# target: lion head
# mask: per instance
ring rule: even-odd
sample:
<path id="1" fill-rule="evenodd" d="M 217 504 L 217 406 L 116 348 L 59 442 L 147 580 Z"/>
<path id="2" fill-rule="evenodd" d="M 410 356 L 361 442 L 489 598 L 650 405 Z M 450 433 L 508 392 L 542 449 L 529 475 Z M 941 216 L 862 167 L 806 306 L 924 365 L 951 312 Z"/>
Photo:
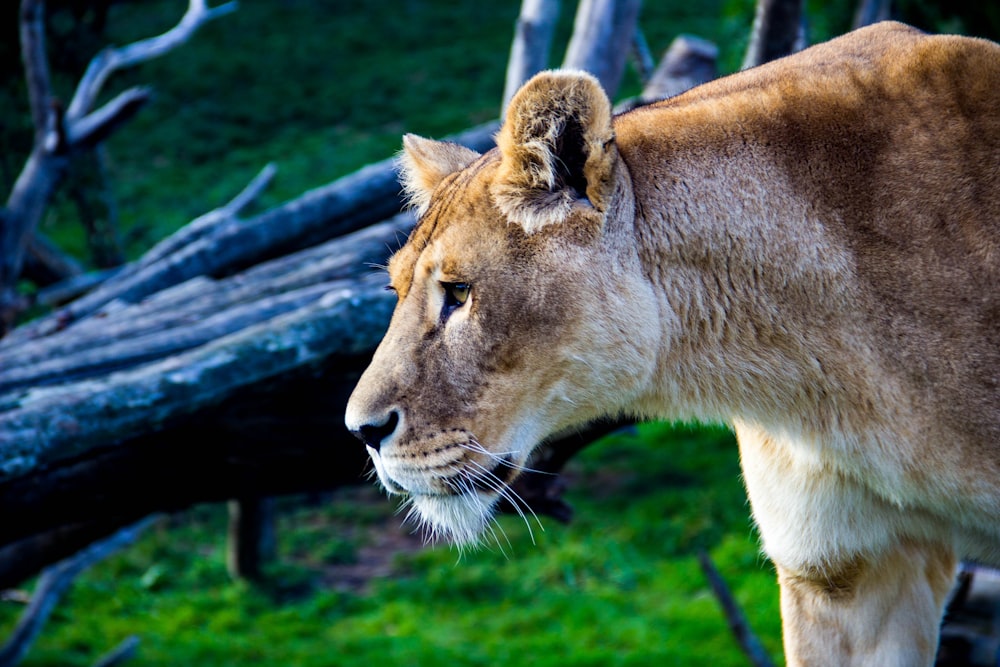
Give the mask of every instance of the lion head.
<path id="1" fill-rule="evenodd" d="M 380 481 L 390 493 L 409 495 L 415 512 L 435 532 L 461 544 L 474 541 L 489 524 L 494 504 L 503 497 L 518 505 L 509 484 L 528 465 L 533 449 L 548 437 L 600 417 L 624 412 L 648 386 L 657 348 L 656 305 L 636 250 L 633 201 L 629 177 L 616 149 L 610 103 L 596 79 L 577 72 L 547 72 L 534 77 L 512 100 L 494 150 L 482 155 L 459 146 L 407 135 L 401 159 L 403 183 L 419 219 L 406 244 L 388 262 L 389 287 L 399 298 L 388 331 L 349 401 L 345 423 L 367 446 Z"/>

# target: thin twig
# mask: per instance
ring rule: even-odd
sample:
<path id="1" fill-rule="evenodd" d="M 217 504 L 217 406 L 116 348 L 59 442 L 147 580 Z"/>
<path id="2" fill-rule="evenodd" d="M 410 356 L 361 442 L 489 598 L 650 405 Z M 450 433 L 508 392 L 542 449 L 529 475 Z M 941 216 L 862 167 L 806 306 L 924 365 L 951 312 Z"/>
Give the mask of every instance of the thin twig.
<path id="1" fill-rule="evenodd" d="M 722 577 L 714 565 L 709 555 L 703 551 L 699 551 L 697 555 L 700 566 L 721 606 L 732 632 L 744 653 L 755 667 L 775 667 L 762 644 L 753 632 L 746 618 Z"/>
<path id="2" fill-rule="evenodd" d="M 227 204 L 219 209 L 222 214 L 234 217 L 240 214 L 247 207 L 260 196 L 260 195 L 269 185 L 277 171 L 277 166 L 273 163 L 268 163 L 240 193 Z"/>
<path id="3" fill-rule="evenodd" d="M 139 637 L 132 635 L 123 640 L 119 645 L 103 656 L 95 663 L 93 667 L 114 667 L 124 662 L 134 656 L 139 644 Z"/>
<path id="4" fill-rule="evenodd" d="M 133 265 L 125 269 L 122 278 L 136 272 L 139 268 L 148 266 L 160 260 L 205 236 L 221 225 L 232 221 L 262 193 L 273 179 L 277 169 L 274 163 L 268 163 L 251 181 L 243 190 L 227 203 L 196 218 L 172 235 L 161 241 L 148 251 Z"/>

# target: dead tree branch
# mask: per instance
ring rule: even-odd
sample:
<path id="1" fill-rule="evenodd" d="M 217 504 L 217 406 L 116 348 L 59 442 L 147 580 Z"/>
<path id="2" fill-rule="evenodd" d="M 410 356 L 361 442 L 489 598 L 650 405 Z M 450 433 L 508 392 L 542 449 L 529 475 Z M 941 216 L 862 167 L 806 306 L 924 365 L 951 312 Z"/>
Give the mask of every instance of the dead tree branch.
<path id="1" fill-rule="evenodd" d="M 223 276 L 259 262 L 271 256 L 307 247 L 361 228 L 393 215 L 402 207 L 393 158 L 369 166 L 330 184 L 314 189 L 291 201 L 247 220 L 226 214 L 215 217 L 193 233 L 181 232 L 181 240 L 171 240 L 166 250 L 153 248 L 152 259 L 141 260 L 135 269 L 129 268 L 94 291 L 55 313 L 19 328 L 0 342 L 0 351 L 27 339 L 44 336 L 67 327 L 114 301 L 134 303 L 149 295 L 199 276 Z M 454 136 L 450 140 L 478 150 L 491 148 L 498 123 L 490 122 Z"/>
<path id="2" fill-rule="evenodd" d="M 60 307 L 94 289 L 118 273 L 121 268 L 106 269 L 73 275 L 41 288 L 30 299 L 31 304 L 48 309 Z M 45 283 L 39 280 L 40 284 Z"/>
<path id="3" fill-rule="evenodd" d="M 547 68 L 552 38 L 559 13 L 560 0 L 522 0 L 521 10 L 518 17 L 507 68 L 502 103 L 501 117 L 505 113 L 507 105 L 515 93 L 530 77 Z"/>
<path id="4" fill-rule="evenodd" d="M 210 20 L 229 14 L 237 9 L 237 3 L 232 1 L 213 8 L 208 7 L 204 0 L 190 0 L 188 8 L 178 24 L 165 33 L 118 48 L 108 48 L 97 55 L 90 63 L 79 83 L 66 113 L 69 122 L 75 122 L 90 113 L 106 81 L 114 72 L 134 66 L 165 54 L 188 41 L 197 30 Z"/>
<path id="5" fill-rule="evenodd" d="M 50 126 L 51 108 L 51 88 L 47 58 L 45 48 L 45 0 L 23 0 L 21 4 L 20 27 L 21 51 L 28 91 L 32 118 L 36 136 L 36 144 L 45 142 L 44 134 Z"/>
<path id="6" fill-rule="evenodd" d="M 20 22 L 23 58 L 35 131 L 34 147 L 0 215 L 0 337 L 6 332 L 25 303 L 16 293 L 15 286 L 22 270 L 26 245 L 54 194 L 65 178 L 69 154 L 73 151 L 92 149 L 137 112 L 149 100 L 149 90 L 141 87 L 127 89 L 96 110 L 91 110 L 108 77 L 115 71 L 159 56 L 183 43 L 206 21 L 234 10 L 237 5 L 233 2 L 209 9 L 203 0 L 190 0 L 188 9 L 178 25 L 165 34 L 116 49 L 108 49 L 94 59 L 78 85 L 66 113 L 52 95 L 45 49 L 45 0 L 22 0 Z"/>
<path id="7" fill-rule="evenodd" d="M 139 645 L 139 638 L 133 635 L 128 637 L 117 646 L 94 663 L 94 667 L 114 667 L 132 658 L 135 654 Z"/>
<path id="8" fill-rule="evenodd" d="M 45 571 L 40 577 L 31 601 L 21 617 L 10 638 L 0 651 L 0 667 L 13 667 L 23 658 L 46 622 L 59 600 L 79 574 L 87 568 L 135 541 L 144 529 L 150 525 L 158 517 L 150 517 L 135 525 L 121 530 L 108 538 L 93 544 Z"/>
<path id="9" fill-rule="evenodd" d="M 34 389 L 6 398 L 9 408 L 0 414 L 0 430 L 6 443 L 0 463 L 0 479 L 26 474 L 50 462 L 83 454 L 87 449 L 125 440 L 153 428 L 163 428 L 175 420 L 203 408 L 241 388 L 309 364 L 331 354 L 358 355 L 372 348 L 387 322 L 393 299 L 380 291 L 384 280 L 375 274 L 374 280 L 331 282 L 308 305 L 212 341 L 194 349 L 137 368 L 74 383 Z"/>
<path id="10" fill-rule="evenodd" d="M 730 628 L 741 649 L 754 667 L 774 667 L 774 664 L 760 641 L 753 632 L 746 618 L 722 577 L 714 565 L 709 555 L 701 550 L 697 555 L 700 566 L 722 608 Z"/>
<path id="11" fill-rule="evenodd" d="M 608 95 L 613 97 L 618 89 L 635 32 L 641 1 L 637 0 L 580 0 L 575 20 L 573 33 L 564 58 L 563 67 L 588 71 L 598 78 Z"/>

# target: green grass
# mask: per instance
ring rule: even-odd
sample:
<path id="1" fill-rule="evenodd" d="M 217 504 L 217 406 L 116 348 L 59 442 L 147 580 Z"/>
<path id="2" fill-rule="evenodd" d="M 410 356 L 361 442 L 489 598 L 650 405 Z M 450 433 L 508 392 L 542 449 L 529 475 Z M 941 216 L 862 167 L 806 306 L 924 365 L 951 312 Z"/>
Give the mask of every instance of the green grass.
<path id="1" fill-rule="evenodd" d="M 533 664 L 538 665 L 746 665 L 695 559 L 697 549 L 708 550 L 773 655 L 780 655 L 777 595 L 772 569 L 760 558 L 740 483 L 736 448 L 728 431 L 643 425 L 634 433 L 618 434 L 584 451 L 570 466 L 570 499 L 577 518 L 566 527 L 545 519 L 531 531 L 517 517 L 501 517 L 505 546 L 460 554 L 446 546 L 398 556 L 393 575 L 374 579 L 366 591 L 344 592 L 318 584 L 329 566 L 351 561 L 384 521 L 395 522 L 389 500 L 359 503 L 356 492 L 319 506 L 288 508 L 282 513 L 280 561 L 264 585 L 256 587 L 230 582 L 224 568 L 223 509 L 205 506 L 150 531 L 136 546 L 100 564 L 79 579 L 24 665 L 88 665 L 102 652 L 132 633 L 142 638 L 134 665 L 457 665 Z M 10 603 L 0 608 L 0 629 L 10 627 L 19 608 Z"/>

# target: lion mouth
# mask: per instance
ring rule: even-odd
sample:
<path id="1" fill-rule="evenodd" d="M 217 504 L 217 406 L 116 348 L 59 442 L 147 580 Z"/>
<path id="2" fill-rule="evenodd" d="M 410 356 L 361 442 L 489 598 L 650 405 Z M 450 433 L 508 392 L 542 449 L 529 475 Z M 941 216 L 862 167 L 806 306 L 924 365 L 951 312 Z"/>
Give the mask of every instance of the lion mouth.
<path id="1" fill-rule="evenodd" d="M 385 463 L 375 455 L 373 459 L 381 483 L 390 494 L 408 496 L 405 504 L 410 508 L 405 519 L 425 528 L 429 541 L 447 541 L 461 547 L 479 544 L 485 532 L 493 535 L 490 526 L 501 500 L 505 500 L 527 521 L 526 512 L 531 513 L 530 507 L 509 486 L 522 469 L 511 454 L 492 454 L 484 462 L 466 458 L 462 463 L 451 466 L 447 476 L 415 475 L 413 470 L 386 469 Z"/>
<path id="2" fill-rule="evenodd" d="M 458 439 L 447 442 L 423 442 L 421 447 L 389 453 L 369 447 L 369 453 L 381 485 L 389 494 L 405 497 L 403 507 L 409 507 L 406 519 L 424 528 L 429 541 L 448 541 L 460 547 L 475 545 L 491 537 L 503 549 L 498 533 L 503 534 L 503 528 L 494 528 L 495 516 L 501 506 L 520 515 L 532 532 L 529 520 L 535 513 L 511 485 L 524 469 L 517 451 L 490 451 L 469 434 L 468 439 Z"/>
<path id="3" fill-rule="evenodd" d="M 434 480 L 436 488 L 428 488 L 423 484 L 404 484 L 391 476 L 376 456 L 372 456 L 378 478 L 389 493 L 395 495 L 442 497 L 466 495 L 471 491 L 495 495 L 504 491 L 517 475 L 518 471 L 516 465 L 510 456 L 499 457 L 488 467 L 478 463 L 469 464 L 448 477 L 441 477 Z"/>

